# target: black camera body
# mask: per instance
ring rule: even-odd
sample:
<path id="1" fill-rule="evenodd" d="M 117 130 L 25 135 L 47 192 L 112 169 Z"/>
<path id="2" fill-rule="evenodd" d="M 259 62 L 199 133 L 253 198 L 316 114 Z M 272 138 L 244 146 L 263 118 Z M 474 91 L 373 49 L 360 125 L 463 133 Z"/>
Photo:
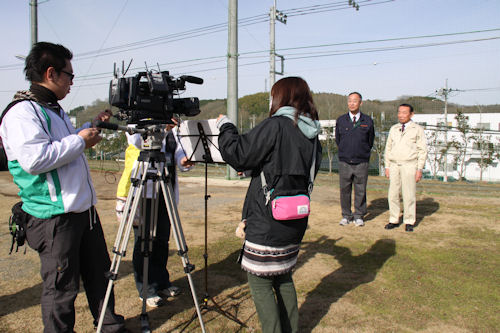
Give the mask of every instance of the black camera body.
<path id="1" fill-rule="evenodd" d="M 183 98 L 174 98 L 180 91 L 184 91 L 186 82 L 202 84 L 204 79 L 192 76 L 181 76 L 177 78 L 170 76 L 168 71 L 155 72 L 151 71 L 145 71 L 131 77 L 116 77 L 110 82 L 109 97 L 109 103 L 113 106 L 119 108 L 118 118 L 125 120 L 130 124 L 153 123 L 171 123 L 172 114 L 184 115 L 189 117 L 198 115 L 200 113 L 199 106 L 199 101 L 197 97 Z"/>

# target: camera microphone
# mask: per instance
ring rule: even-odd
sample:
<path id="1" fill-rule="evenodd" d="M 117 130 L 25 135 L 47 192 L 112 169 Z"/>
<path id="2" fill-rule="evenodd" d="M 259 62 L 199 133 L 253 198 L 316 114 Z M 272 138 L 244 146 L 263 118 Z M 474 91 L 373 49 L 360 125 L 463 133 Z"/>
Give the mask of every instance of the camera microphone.
<path id="1" fill-rule="evenodd" d="M 181 76 L 181 77 L 184 81 L 195 84 L 203 84 L 203 79 L 198 77 L 186 75 Z"/>
<path id="2" fill-rule="evenodd" d="M 119 130 L 124 131 L 130 134 L 139 133 L 145 133 L 146 131 L 142 129 L 138 129 L 120 125 L 112 123 L 100 121 L 96 122 L 96 127 L 105 129 L 116 130 L 114 131 Z"/>

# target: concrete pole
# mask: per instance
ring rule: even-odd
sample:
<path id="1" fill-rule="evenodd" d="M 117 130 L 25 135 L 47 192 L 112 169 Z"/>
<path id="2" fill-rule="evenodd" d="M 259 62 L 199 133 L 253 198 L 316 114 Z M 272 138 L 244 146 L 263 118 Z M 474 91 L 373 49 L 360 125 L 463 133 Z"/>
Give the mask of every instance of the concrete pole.
<path id="1" fill-rule="evenodd" d="M 480 180 L 478 181 L 482 182 L 483 178 L 483 140 L 482 136 L 483 132 L 482 121 L 482 109 L 479 105 L 479 122 L 481 125 L 479 134 L 479 138 L 480 158 Z"/>
<path id="2" fill-rule="evenodd" d="M 270 78 L 269 87 L 270 87 L 269 91 L 271 91 L 271 89 L 275 82 L 275 31 L 276 9 L 276 0 L 274 1 L 274 5 L 270 10 Z"/>
<path id="3" fill-rule="evenodd" d="M 31 46 L 33 47 L 34 44 L 38 42 L 38 38 L 37 19 L 37 0 L 30 0 L 30 9 L 31 23 L 30 21 L 31 27 Z"/>
<path id="4" fill-rule="evenodd" d="M 237 19 L 237 0 L 229 0 L 228 15 L 228 51 L 227 74 L 227 115 L 232 120 L 236 127 L 238 127 L 238 41 L 237 34 L 238 30 Z M 237 172 L 228 165 L 227 168 L 226 179 L 237 179 Z"/>
<path id="5" fill-rule="evenodd" d="M 445 146 L 447 149 L 448 141 L 448 132 L 447 111 L 447 106 L 448 86 L 448 79 L 446 79 L 444 93 L 443 91 L 445 102 L 444 111 L 445 131 Z M 446 153 L 444 161 L 444 172 L 443 181 L 446 182 L 448 181 L 448 170 L 447 172 L 448 166 L 447 160 L 448 158 L 448 151 L 446 151 Z"/>

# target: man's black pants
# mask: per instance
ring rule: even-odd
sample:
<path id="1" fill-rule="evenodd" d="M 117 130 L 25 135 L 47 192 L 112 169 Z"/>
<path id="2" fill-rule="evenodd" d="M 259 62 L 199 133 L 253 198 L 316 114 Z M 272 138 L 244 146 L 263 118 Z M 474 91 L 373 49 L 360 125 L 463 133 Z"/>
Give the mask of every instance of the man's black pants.
<path id="1" fill-rule="evenodd" d="M 31 248 L 39 252 L 41 263 L 41 275 L 43 282 L 43 289 L 41 298 L 42 318 L 44 325 L 44 332 L 73 332 L 75 321 L 75 313 L 74 302 L 79 291 L 80 276 L 82 279 L 90 310 L 94 318 L 94 326 L 97 323 L 108 283 L 105 273 L 109 271 L 110 262 L 100 222 L 94 207 L 89 211 L 78 213 L 67 213 L 47 219 L 30 218 L 27 227 L 27 241 Z M 104 320 L 102 332 L 119 332 L 123 327 L 123 317 L 118 315 L 114 314 L 114 294 L 111 293 Z"/>
<path id="2" fill-rule="evenodd" d="M 367 162 L 356 164 L 349 164 L 339 160 L 339 172 L 340 194 L 340 199 L 342 214 L 342 216 L 350 220 L 360 218 L 362 219 L 367 212 L 366 203 L 366 189 L 368 177 L 368 164 Z M 354 186 L 354 214 L 352 213 L 351 206 L 351 197 L 353 184 Z"/>

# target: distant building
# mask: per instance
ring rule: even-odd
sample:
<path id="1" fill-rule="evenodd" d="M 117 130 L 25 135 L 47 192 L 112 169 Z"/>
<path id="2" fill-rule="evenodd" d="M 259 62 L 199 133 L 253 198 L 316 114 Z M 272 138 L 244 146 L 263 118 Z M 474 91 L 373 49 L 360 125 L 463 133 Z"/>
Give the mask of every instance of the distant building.
<path id="1" fill-rule="evenodd" d="M 74 125 L 72 126 L 76 128 L 76 116 L 69 116 L 69 120 L 70 118 L 71 124 Z"/>
<path id="2" fill-rule="evenodd" d="M 444 169 L 446 164 L 448 180 L 458 180 L 461 168 L 464 180 L 478 181 L 481 177 L 480 165 L 482 156 L 485 157 L 487 151 L 491 149 L 498 153 L 500 149 L 500 113 L 467 113 L 463 115 L 468 117 L 468 124 L 470 128 L 467 135 L 467 146 L 463 160 L 463 167 L 461 161 L 455 164 L 459 151 L 453 147 L 449 149 L 446 158 L 446 163 L 444 157 L 440 159 L 440 150 L 445 147 L 446 137 L 448 142 L 463 142 L 463 138 L 457 127 L 456 114 L 447 114 L 447 127 L 445 127 L 444 114 L 415 114 L 412 119 L 425 128 L 429 149 L 429 154 L 424 171 L 426 177 L 432 177 L 435 173 L 438 179 L 443 179 L 445 175 Z M 483 169 L 482 181 L 500 182 L 500 162 L 497 158 L 492 164 Z M 325 152 L 326 138 L 334 139 L 336 120 L 320 120 L 322 130 L 319 138 L 322 142 Z M 378 156 L 374 151 L 372 155 L 371 168 L 377 169 Z M 327 170 L 329 161 L 324 158 L 321 167 Z M 376 128 L 377 138 L 384 137 L 389 133 L 382 133 Z M 472 139 L 474 136 L 482 139 L 483 145 L 479 145 L 477 141 Z M 333 169 L 337 170 L 337 156 L 332 162 Z"/>
<path id="3" fill-rule="evenodd" d="M 328 135 L 333 135 L 333 139 L 335 134 L 335 130 L 336 120 L 319 120 L 321 127 L 321 132 L 319 135 L 319 141 L 323 141 L 327 139 Z"/>
<path id="4" fill-rule="evenodd" d="M 491 149 L 498 151 L 500 150 L 500 113 L 467 113 L 463 115 L 468 117 L 468 124 L 470 128 L 467 138 L 467 148 L 464 160 L 464 168 L 463 177 L 467 180 L 471 180 L 475 181 L 480 180 L 481 174 L 480 164 L 482 156 L 485 156 L 487 151 Z M 424 126 L 430 148 L 428 157 L 425 169 L 432 174 L 435 172 L 440 178 L 444 176 L 444 157 L 440 163 L 436 163 L 439 156 L 439 147 L 444 148 L 444 142 L 450 142 L 455 141 L 463 143 L 463 136 L 457 129 L 457 125 L 456 114 L 447 114 L 446 125 L 445 124 L 444 114 L 415 114 L 412 119 L 417 123 Z M 454 163 L 459 153 L 456 149 L 450 148 L 447 155 L 447 177 L 453 179 L 459 179 L 459 174 L 460 164 Z M 493 163 L 483 170 L 482 181 L 492 181 L 496 182 L 500 181 L 500 164 L 497 159 Z M 483 145 L 478 144 L 478 140 L 472 139 L 474 137 L 482 139 Z"/>

